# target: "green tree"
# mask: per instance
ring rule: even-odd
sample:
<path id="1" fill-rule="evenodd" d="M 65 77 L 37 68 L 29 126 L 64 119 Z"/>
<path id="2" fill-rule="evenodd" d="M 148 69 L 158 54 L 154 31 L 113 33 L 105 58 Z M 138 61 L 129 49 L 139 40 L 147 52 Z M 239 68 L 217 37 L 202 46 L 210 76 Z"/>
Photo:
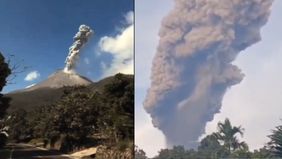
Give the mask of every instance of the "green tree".
<path id="1" fill-rule="evenodd" d="M 7 78 L 11 73 L 11 71 L 9 67 L 8 63 L 5 62 L 5 59 L 1 52 L 0 53 L 0 92 L 1 92 L 3 88 L 6 84 L 7 82 Z M 7 108 L 8 108 L 10 99 L 6 97 L 3 97 L 3 94 L 0 93 L 0 118 L 1 120 L 4 116 Z"/>
<path id="2" fill-rule="evenodd" d="M 33 137 L 31 136 L 32 132 L 31 127 L 28 122 L 26 116 L 27 118 L 27 113 L 25 110 L 21 109 L 20 109 L 10 114 L 10 118 L 11 119 L 7 120 L 7 125 L 9 125 L 9 132 L 10 138 L 16 142 L 26 141 L 31 139 Z"/>
<path id="3" fill-rule="evenodd" d="M 237 134 L 241 134 L 239 135 L 243 136 L 243 129 L 241 126 L 237 127 L 236 126 L 232 126 L 229 120 L 230 119 L 225 119 L 225 121 L 223 123 L 219 122 L 218 125 L 218 131 L 219 132 L 215 133 L 216 138 L 221 142 L 222 142 L 225 149 L 228 150 L 229 154 L 230 154 L 235 151 L 238 150 L 244 149 L 248 149 L 248 147 L 246 143 L 244 142 L 240 142 L 236 136 Z"/>
<path id="4" fill-rule="evenodd" d="M 98 86 L 93 88 L 92 85 L 85 87 L 67 87 L 63 88 L 63 94 L 59 100 L 51 104 L 40 106 L 28 112 L 19 111 L 11 117 L 10 124 L 13 138 L 17 140 L 22 139 L 21 135 L 28 132 L 33 139 L 43 139 L 45 145 L 55 146 L 55 143 L 61 143 L 61 150 L 67 152 L 87 146 L 92 146 L 101 143 L 109 147 L 118 148 L 119 152 L 130 149 L 133 153 L 134 120 L 134 86 L 133 77 L 120 74 L 118 74 L 112 78 L 105 80 L 105 82 Z M 26 127 L 26 129 L 21 128 Z"/>
<path id="5" fill-rule="evenodd" d="M 112 143 L 117 143 L 121 140 L 132 139 L 134 135 L 134 86 L 133 79 L 121 74 L 117 74 L 112 81 L 104 86 L 103 93 L 103 99 L 104 107 L 107 108 L 103 116 L 99 120 L 99 124 L 101 129 L 105 130 L 104 133 L 108 135 L 113 139 Z"/>
<path id="6" fill-rule="evenodd" d="M 66 152 L 70 151 L 86 142 L 87 137 L 92 136 L 97 128 L 97 119 L 102 115 L 100 110 L 101 106 L 98 94 L 94 93 L 87 93 L 83 91 L 79 91 L 75 88 L 73 88 L 77 90 L 65 96 L 59 101 L 53 105 L 49 106 L 49 110 L 46 109 L 42 110 L 46 116 L 42 118 L 35 128 L 38 128 L 39 132 L 46 131 L 42 134 L 44 138 L 48 139 L 52 145 L 58 140 L 63 138 L 61 150 Z"/>
<path id="7" fill-rule="evenodd" d="M 171 149 L 162 149 L 159 151 L 159 155 L 153 159 L 200 159 L 205 158 L 203 157 L 196 151 L 192 149 L 188 150 L 184 150 L 186 149 L 182 146 L 175 146 Z"/>
<path id="8" fill-rule="evenodd" d="M 258 149 L 260 150 L 254 150 L 253 154 L 252 152 L 252 157 L 250 158 L 270 158 L 270 152 L 266 146 L 263 146 L 265 147 Z"/>
<path id="9" fill-rule="evenodd" d="M 226 153 L 217 138 L 215 134 L 216 133 L 212 133 L 214 134 L 208 135 L 200 141 L 200 144 L 198 148 L 199 154 L 203 157 L 207 159 L 212 158 L 210 159 L 215 159 L 219 157 L 220 156 L 224 156 L 225 152 Z"/>
<path id="10" fill-rule="evenodd" d="M 28 119 L 27 119 L 30 124 L 32 130 L 32 134 L 33 138 L 40 138 L 48 140 L 50 139 L 54 139 L 54 140 L 59 138 L 59 134 L 60 134 L 58 131 L 54 130 L 52 119 L 54 114 L 51 114 L 51 111 L 55 108 L 52 108 L 56 106 L 52 105 L 44 105 L 37 108 L 36 108 L 30 112 L 29 113 L 27 116 Z"/>
<path id="11" fill-rule="evenodd" d="M 272 133 L 273 134 L 269 135 L 270 140 L 271 140 L 268 144 L 270 148 L 270 152 L 271 152 L 273 156 L 278 157 L 282 157 L 282 125 L 279 125 L 281 126 L 277 126 L 273 131 L 272 129 Z"/>
<path id="12" fill-rule="evenodd" d="M 214 134 L 210 134 L 212 135 L 207 135 L 206 137 L 202 139 L 198 148 L 198 150 L 202 150 L 204 151 L 209 150 L 207 151 L 211 150 L 215 150 L 220 149 L 221 146 L 219 140 L 218 142 L 216 135 Z"/>
<path id="13" fill-rule="evenodd" d="M 0 53 L 0 92 L 1 92 L 3 88 L 6 84 L 7 82 L 7 78 L 11 73 L 11 71 L 9 67 L 8 63 L 5 62 L 5 59 L 1 52 Z M 9 107 L 10 98 L 4 97 L 3 94 L 0 93 L 0 122 L 2 122 L 1 120 L 3 119 L 6 113 L 7 108 Z M 5 125 L 4 125 L 0 127 L 0 147 L 3 147 L 5 144 L 7 140 L 6 131 L 3 130 L 3 129 Z"/>
<path id="14" fill-rule="evenodd" d="M 134 154 L 135 159 L 148 159 L 148 157 L 147 157 L 145 152 L 141 149 L 139 149 L 136 145 L 135 148 L 135 156 Z"/>

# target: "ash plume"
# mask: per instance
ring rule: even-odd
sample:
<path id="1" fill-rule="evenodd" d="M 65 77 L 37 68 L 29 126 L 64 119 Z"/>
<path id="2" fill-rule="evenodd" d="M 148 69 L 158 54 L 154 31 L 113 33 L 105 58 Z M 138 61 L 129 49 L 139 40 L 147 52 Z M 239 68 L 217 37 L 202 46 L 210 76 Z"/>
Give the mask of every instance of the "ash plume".
<path id="1" fill-rule="evenodd" d="M 151 76 L 151 86 L 148 91 L 144 103 L 144 107 L 151 116 L 153 121 L 153 125 L 161 130 L 166 137 L 167 146 L 179 145 L 183 145 L 188 148 L 196 147 L 199 136 L 204 133 L 204 129 L 207 122 L 212 120 L 215 114 L 218 113 L 221 107 L 223 97 L 227 89 L 236 84 L 240 83 L 244 76 L 240 69 L 232 63 L 240 52 L 255 43 L 261 40 L 260 31 L 263 25 L 267 22 L 273 0 L 175 0 L 175 7 L 163 20 L 159 34 L 160 38 L 156 54 L 153 60 Z"/>
<path id="2" fill-rule="evenodd" d="M 73 72 L 74 72 L 75 67 L 77 62 L 79 58 L 79 54 L 81 49 L 87 42 L 90 37 L 93 33 L 93 32 L 90 27 L 85 25 L 81 25 L 79 28 L 79 30 L 74 37 L 74 42 L 70 48 L 69 49 L 69 53 L 66 59 L 65 64 L 64 72 L 68 73 Z"/>

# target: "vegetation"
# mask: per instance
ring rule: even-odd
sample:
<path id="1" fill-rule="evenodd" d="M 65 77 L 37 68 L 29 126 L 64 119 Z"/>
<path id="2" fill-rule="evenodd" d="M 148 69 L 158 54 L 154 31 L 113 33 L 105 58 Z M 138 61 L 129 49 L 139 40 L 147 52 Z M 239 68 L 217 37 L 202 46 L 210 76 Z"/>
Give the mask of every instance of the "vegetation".
<path id="1" fill-rule="evenodd" d="M 139 149 L 136 145 L 135 150 L 135 159 L 149 159 L 146 157 L 146 153 L 141 149 Z"/>
<path id="2" fill-rule="evenodd" d="M 244 135 L 243 134 L 243 130 L 240 125 L 239 127 L 233 127 L 230 122 L 229 119 L 227 119 L 223 122 L 225 123 L 218 123 L 218 132 L 214 134 L 216 139 L 223 143 L 223 147 L 228 150 L 228 153 L 231 153 L 237 150 L 244 149 L 248 149 L 247 145 L 243 142 L 239 142 L 236 136 L 236 134 Z"/>
<path id="3" fill-rule="evenodd" d="M 69 152 L 91 146 L 100 145 L 104 145 L 108 147 L 114 147 L 122 151 L 130 147 L 132 147 L 134 131 L 134 85 L 132 76 L 118 74 L 112 78 L 98 90 L 94 90 L 90 87 L 65 87 L 61 97 L 58 101 L 44 105 L 38 106 L 28 111 L 21 109 L 14 111 L 10 114 L 10 119 L 7 123 L 10 127 L 9 131 L 10 139 L 16 142 L 27 142 L 33 140 L 42 140 L 44 146 L 54 147 L 59 149 L 64 152 Z"/>
<path id="4" fill-rule="evenodd" d="M 0 53 L 0 92 L 1 92 L 3 88 L 6 84 L 7 82 L 7 78 L 11 73 L 11 71 L 9 67 L 8 63 L 5 62 L 5 59 L 1 52 Z M 8 109 L 9 98 L 3 97 L 3 94 L 0 94 L 0 119 L 4 117 L 7 107 Z"/>
<path id="5" fill-rule="evenodd" d="M 273 157 L 282 158 L 282 125 L 278 126 L 277 126 L 275 130 L 273 130 L 271 135 L 269 137 L 271 140 L 268 144 Z"/>
<path id="6" fill-rule="evenodd" d="M 3 118 L 6 113 L 6 109 L 8 108 L 10 99 L 6 97 L 3 97 L 3 94 L 0 93 L 0 148 L 4 146 L 6 142 L 7 137 L 6 133 L 4 129 L 5 128 L 3 124 Z M 0 92 L 1 92 L 3 88 L 6 84 L 7 82 L 7 78 L 11 73 L 11 71 L 9 67 L 8 63 L 5 62 L 5 59 L 1 52 L 0 53 Z"/>
<path id="7" fill-rule="evenodd" d="M 258 150 L 254 150 L 253 152 L 249 151 L 248 146 L 245 142 L 239 141 L 238 135 L 243 135 L 243 128 L 240 126 L 232 126 L 231 122 L 227 119 L 223 122 L 218 122 L 218 131 L 208 135 L 200 141 L 198 148 L 195 150 L 193 149 L 187 150 L 182 146 L 175 146 L 170 149 L 164 149 L 160 150 L 158 155 L 152 159 L 207 159 L 230 158 L 258 159 L 261 158 L 271 158 L 275 159 L 278 158 L 282 158 L 282 125 L 277 127 L 276 128 L 269 137 L 271 141 L 267 145 L 262 148 Z M 139 159 L 148 159 L 148 158 L 143 150 L 136 147 L 135 150 L 135 156 Z"/>

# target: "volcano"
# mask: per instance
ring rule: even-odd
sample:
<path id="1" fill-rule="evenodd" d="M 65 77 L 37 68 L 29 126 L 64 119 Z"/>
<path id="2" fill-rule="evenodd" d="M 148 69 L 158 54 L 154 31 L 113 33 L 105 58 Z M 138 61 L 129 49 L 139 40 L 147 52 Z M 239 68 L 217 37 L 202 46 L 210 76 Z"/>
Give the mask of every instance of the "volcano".
<path id="1" fill-rule="evenodd" d="M 91 80 L 76 73 L 67 73 L 62 70 L 60 70 L 47 77 L 49 78 L 35 85 L 25 89 L 22 91 L 30 91 L 43 88 L 60 88 L 66 86 L 85 86 L 89 85 L 93 83 Z"/>
<path id="2" fill-rule="evenodd" d="M 34 108 L 39 107 L 45 105 L 49 105 L 59 100 L 64 95 L 64 91 L 67 90 L 65 86 L 69 87 L 76 86 L 83 86 L 91 91 L 96 92 L 102 92 L 104 87 L 115 80 L 114 76 L 108 77 L 96 82 L 93 82 L 85 77 L 82 76 L 75 73 L 66 73 L 60 70 L 51 75 L 45 80 L 29 88 L 24 89 L 12 92 L 5 94 L 5 96 L 11 98 L 10 107 L 8 108 L 8 112 L 12 112 L 19 109 L 23 109 L 30 112 Z M 133 75 L 122 75 L 126 78 L 133 80 Z"/>
<path id="3" fill-rule="evenodd" d="M 37 106 L 48 105 L 60 99 L 64 92 L 65 87 L 72 87 L 79 86 L 92 87 L 96 86 L 100 82 L 94 83 L 91 80 L 76 73 L 75 68 L 79 58 L 80 51 L 87 42 L 90 37 L 93 33 L 90 27 L 85 25 L 81 25 L 78 32 L 74 37 L 74 42 L 69 49 L 69 53 L 66 59 L 65 66 L 63 70 L 59 70 L 52 74 L 45 80 L 39 83 L 24 89 L 18 90 L 4 95 L 11 98 L 10 106 L 8 109 L 8 111 L 19 109 L 30 110 Z"/>
<path id="4" fill-rule="evenodd" d="M 58 70 L 58 71 L 52 74 L 45 80 L 28 88 L 23 89 L 8 93 L 8 94 L 4 95 L 13 99 L 10 103 L 10 107 L 7 111 L 12 111 L 17 109 L 21 109 L 30 110 L 35 107 L 37 106 L 49 104 L 54 102 L 61 98 L 63 94 L 65 87 L 72 87 L 81 86 L 90 87 L 93 85 L 95 85 L 100 82 L 95 83 L 86 77 L 80 75 L 74 72 L 73 73 L 69 73 L 62 70 Z"/>

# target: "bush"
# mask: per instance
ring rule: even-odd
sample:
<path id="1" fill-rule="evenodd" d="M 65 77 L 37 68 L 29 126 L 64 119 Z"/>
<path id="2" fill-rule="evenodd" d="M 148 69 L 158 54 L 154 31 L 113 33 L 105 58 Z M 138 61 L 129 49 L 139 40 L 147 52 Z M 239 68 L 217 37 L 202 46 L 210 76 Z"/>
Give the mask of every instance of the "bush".
<path id="1" fill-rule="evenodd" d="M 0 135 L 0 148 L 4 147 L 7 141 L 8 137 L 6 133 L 1 132 Z"/>

